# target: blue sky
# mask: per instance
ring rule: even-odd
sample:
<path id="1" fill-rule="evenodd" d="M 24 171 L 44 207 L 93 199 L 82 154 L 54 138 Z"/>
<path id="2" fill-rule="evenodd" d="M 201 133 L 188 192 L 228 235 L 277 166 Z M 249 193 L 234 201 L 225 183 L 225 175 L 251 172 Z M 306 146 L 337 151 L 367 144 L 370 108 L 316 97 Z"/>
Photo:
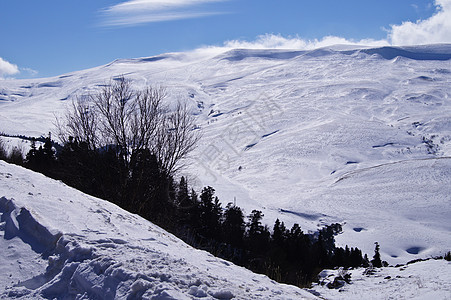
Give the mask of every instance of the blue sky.
<path id="1" fill-rule="evenodd" d="M 156 55 L 167 52 L 185 51 L 209 45 L 220 46 L 224 45 L 270 47 L 267 40 L 278 38 L 278 47 L 295 47 L 304 47 L 329 36 L 339 37 L 351 42 L 381 41 L 390 44 L 408 44 L 432 42 L 451 42 L 450 20 L 451 0 L 382 0 L 376 1 L 354 0 L 325 0 L 321 1 L 303 0 L 135 0 L 128 1 L 86 0 L 69 1 L 52 0 L 1 0 L 0 5 L 0 78 L 27 78 L 52 76 L 105 64 L 118 58 L 130 58 Z"/>

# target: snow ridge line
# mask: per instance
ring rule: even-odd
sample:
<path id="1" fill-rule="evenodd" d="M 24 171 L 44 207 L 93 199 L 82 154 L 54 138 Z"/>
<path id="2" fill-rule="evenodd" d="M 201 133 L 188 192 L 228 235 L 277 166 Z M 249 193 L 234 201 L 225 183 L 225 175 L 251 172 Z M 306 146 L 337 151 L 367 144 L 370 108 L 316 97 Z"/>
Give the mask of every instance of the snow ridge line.
<path id="1" fill-rule="evenodd" d="M 38 222 L 32 215 L 29 210 L 24 207 L 18 208 L 12 199 L 8 199 L 4 196 L 0 198 L 0 209 L 1 217 L 0 221 L 4 227 L 4 238 L 8 240 L 18 236 L 24 243 L 29 244 L 34 251 L 43 255 L 44 256 L 48 256 L 55 248 L 57 242 L 62 235 L 61 232 L 52 233 L 50 230 Z"/>
<path id="2" fill-rule="evenodd" d="M 374 169 L 386 166 L 391 165 L 406 163 L 418 161 L 427 161 L 440 160 L 444 160 L 451 159 L 451 157 L 449 156 L 445 156 L 443 157 L 426 158 L 414 159 L 404 160 L 386 163 L 369 167 L 364 168 L 351 171 L 344 174 L 333 183 L 334 185 L 338 183 L 343 180 L 347 179 L 357 174 L 365 172 Z"/>

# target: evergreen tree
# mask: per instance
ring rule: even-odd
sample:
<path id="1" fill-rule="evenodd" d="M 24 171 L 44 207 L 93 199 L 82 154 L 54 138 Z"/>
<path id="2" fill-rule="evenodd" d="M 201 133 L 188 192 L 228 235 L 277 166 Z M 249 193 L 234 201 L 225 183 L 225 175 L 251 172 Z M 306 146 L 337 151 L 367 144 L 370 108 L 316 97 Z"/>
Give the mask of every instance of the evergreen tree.
<path id="1" fill-rule="evenodd" d="M 176 199 L 177 206 L 182 208 L 186 207 L 190 207 L 192 204 L 191 200 L 189 196 L 187 181 L 186 182 L 185 177 L 182 176 L 179 184 Z"/>
<path id="2" fill-rule="evenodd" d="M 288 258 L 290 261 L 294 261 L 302 265 L 304 260 L 309 254 L 309 250 L 311 245 L 309 238 L 302 231 L 298 224 L 294 224 L 288 234 L 287 244 L 288 252 Z"/>
<path id="3" fill-rule="evenodd" d="M 375 242 L 375 255 L 373 256 L 373 260 L 371 260 L 372 265 L 375 267 L 382 267 L 382 263 L 380 255 L 380 247 L 378 243 L 379 242 Z"/>
<path id="4" fill-rule="evenodd" d="M 279 219 L 277 219 L 274 224 L 272 236 L 271 236 L 273 244 L 278 247 L 284 247 L 284 245 L 288 235 L 287 230 L 283 222 L 281 223 Z"/>
<path id="5" fill-rule="evenodd" d="M 130 174 L 128 179 L 126 188 L 127 192 L 125 199 L 120 199 L 124 206 L 129 206 L 130 210 L 148 217 L 155 213 L 154 209 L 159 209 L 158 204 L 150 202 L 158 201 L 159 193 L 152 185 L 160 183 L 161 179 L 157 161 L 147 148 L 146 150 L 138 150 L 133 153 L 131 158 L 129 167 L 130 169 Z"/>
<path id="6" fill-rule="evenodd" d="M 266 273 L 269 276 L 275 278 L 280 281 L 286 280 L 286 273 L 282 275 L 282 270 L 286 270 L 289 263 L 287 259 L 288 254 L 287 253 L 288 232 L 283 222 L 277 219 L 274 224 L 269 246 L 268 256 L 266 260 L 267 261 L 268 269 Z"/>
<path id="7" fill-rule="evenodd" d="M 47 138 L 45 138 L 45 141 L 42 150 L 42 154 L 44 158 L 47 162 L 51 162 L 55 161 L 55 151 L 53 148 L 53 144 L 51 138 L 51 134 L 49 131 L 49 134 Z"/>
<path id="8" fill-rule="evenodd" d="M 363 265 L 364 263 L 361 250 L 357 248 L 351 248 L 350 261 L 350 266 L 353 267 L 358 267 Z"/>
<path id="9" fill-rule="evenodd" d="M 363 265 L 364 267 L 368 267 L 370 262 L 367 254 L 365 253 L 363 260 Z"/>
<path id="10" fill-rule="evenodd" d="M 34 170 L 37 168 L 38 162 L 37 157 L 38 159 L 38 152 L 36 146 L 36 139 L 33 137 L 31 141 L 31 148 L 27 154 L 26 157 L 26 164 L 30 169 Z"/>
<path id="11" fill-rule="evenodd" d="M 173 178 L 172 175 L 169 174 L 165 176 L 167 180 L 168 186 L 168 200 L 172 205 L 176 205 L 177 194 L 176 187 L 176 183 L 175 183 Z"/>
<path id="12" fill-rule="evenodd" d="M 353 248 L 349 248 L 348 245 L 346 245 L 345 250 L 344 260 L 340 266 L 347 267 L 345 268 L 354 267 L 353 261 L 352 261 L 354 253 L 355 250 Z M 361 266 L 359 265 L 358 265 L 356 266 Z"/>
<path id="13" fill-rule="evenodd" d="M 244 216 L 242 211 L 240 207 L 236 206 L 229 202 L 224 213 L 224 221 L 222 222 L 223 236 L 224 242 L 225 242 L 235 247 L 243 247 L 243 240 L 245 231 L 245 227 Z"/>
<path id="14" fill-rule="evenodd" d="M 266 252 L 268 248 L 270 235 L 269 231 L 267 227 L 262 225 L 261 221 L 264 216 L 262 212 L 254 209 L 248 217 L 248 221 L 247 228 L 248 226 L 247 238 L 248 248 L 256 253 L 261 254 Z"/>
<path id="15" fill-rule="evenodd" d="M 194 189 L 191 190 L 190 198 L 192 205 L 192 206 L 188 208 L 189 219 L 189 223 L 188 223 L 194 230 L 195 231 L 199 231 L 201 225 L 200 221 L 201 217 L 200 204 L 197 193 L 196 193 Z"/>
<path id="16" fill-rule="evenodd" d="M 117 204 L 120 204 L 117 199 L 118 196 L 117 189 L 120 185 L 116 183 L 119 179 L 119 175 L 116 169 L 115 156 L 107 153 L 107 149 L 101 153 L 89 148 L 87 143 L 70 137 L 68 141 L 63 146 L 61 150 L 58 154 L 58 168 L 53 173 L 56 177 L 62 180 L 66 183 L 86 193 L 108 200 Z M 106 163 L 106 156 L 112 156 Z M 110 182 L 113 178 L 114 183 Z"/>
<path id="17" fill-rule="evenodd" d="M 319 232 L 317 241 L 314 243 L 313 247 L 314 257 L 314 261 L 317 266 L 322 268 L 330 266 L 331 252 L 334 246 L 334 239 L 330 235 L 330 231 L 322 228 Z"/>
<path id="18" fill-rule="evenodd" d="M 52 176 L 52 172 L 55 166 L 56 160 L 55 151 L 53 148 L 53 144 L 51 138 L 51 133 L 49 133 L 49 136 L 45 138 L 44 145 L 36 149 L 36 141 L 33 137 L 31 144 L 31 148 L 26 156 L 26 164 L 29 168 L 42 173 L 48 176 Z"/>
<path id="19" fill-rule="evenodd" d="M 200 204 L 199 208 L 200 212 L 200 234 L 206 238 L 210 238 L 220 240 L 220 223 L 222 216 L 222 212 L 221 205 L 218 198 L 213 195 L 215 191 L 212 187 L 208 186 L 202 190 L 200 197 Z"/>
<path id="20" fill-rule="evenodd" d="M 128 183 L 125 189 L 127 195 L 132 195 L 132 197 L 127 196 L 122 199 L 122 205 L 136 207 L 138 213 L 159 225 L 166 227 L 169 231 L 174 228 L 176 219 L 174 201 L 175 196 L 175 191 L 172 177 L 167 175 L 160 165 L 155 155 L 152 154 L 149 149 L 143 149 L 141 150 L 136 150 L 132 155 L 129 166 L 129 174 Z"/>

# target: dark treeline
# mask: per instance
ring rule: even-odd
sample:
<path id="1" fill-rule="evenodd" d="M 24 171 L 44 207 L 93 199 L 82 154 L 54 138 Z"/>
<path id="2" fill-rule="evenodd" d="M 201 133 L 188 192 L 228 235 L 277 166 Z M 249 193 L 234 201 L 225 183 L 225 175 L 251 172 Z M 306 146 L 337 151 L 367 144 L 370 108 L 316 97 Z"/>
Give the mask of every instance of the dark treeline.
<path id="1" fill-rule="evenodd" d="M 46 141 L 46 137 L 44 136 L 36 137 L 32 137 L 24 135 L 15 135 L 9 134 L 2 132 L 0 132 L 0 137 L 4 137 L 17 138 L 28 141 L 38 141 L 43 143 Z"/>
<path id="2" fill-rule="evenodd" d="M 108 200 L 131 212 L 136 213 L 178 236 L 186 242 L 195 247 L 206 250 L 215 255 L 259 273 L 265 274 L 277 281 L 302 286 L 308 285 L 322 269 L 337 267 L 356 267 L 368 264 L 367 256 L 362 257 L 362 252 L 356 248 L 340 248 L 335 246 L 334 236 L 341 232 L 341 225 L 333 224 L 313 233 L 304 233 L 297 223 L 288 229 L 281 220 L 276 220 L 272 228 L 262 224 L 263 213 L 254 209 L 247 217 L 241 208 L 231 203 L 223 207 L 212 187 L 205 187 L 199 194 L 189 187 L 188 183 L 183 176 L 177 184 L 149 150 L 137 150 L 132 153 L 130 161 L 126 164 L 122 161 L 117 149 L 113 146 L 94 150 L 90 149 L 86 143 L 72 138 L 56 151 L 49 136 L 38 149 L 33 142 L 24 162 L 25 166 L 52 178 L 60 180 L 73 187 L 91 195 Z"/>

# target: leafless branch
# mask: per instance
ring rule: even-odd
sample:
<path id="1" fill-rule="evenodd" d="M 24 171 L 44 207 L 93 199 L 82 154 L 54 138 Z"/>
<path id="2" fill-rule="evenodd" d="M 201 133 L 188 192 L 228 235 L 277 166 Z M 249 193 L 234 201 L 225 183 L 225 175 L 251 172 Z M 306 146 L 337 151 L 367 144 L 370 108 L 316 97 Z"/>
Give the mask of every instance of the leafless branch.
<path id="1" fill-rule="evenodd" d="M 194 148 L 200 136 L 194 129 L 194 118 L 189 113 L 186 105 L 178 104 L 173 111 L 169 111 L 163 102 L 167 96 L 166 91 L 162 88 L 149 87 L 141 91 L 132 90 L 131 82 L 123 77 L 120 77 L 106 85 L 96 94 L 92 94 L 84 98 L 77 98 L 67 112 L 63 123 L 57 120 L 60 137 L 64 143 L 71 136 L 88 143 L 91 150 L 115 144 L 123 161 L 128 165 L 132 152 L 141 150 L 148 149 L 156 156 L 167 175 L 172 175 L 182 167 L 182 161 Z"/>

